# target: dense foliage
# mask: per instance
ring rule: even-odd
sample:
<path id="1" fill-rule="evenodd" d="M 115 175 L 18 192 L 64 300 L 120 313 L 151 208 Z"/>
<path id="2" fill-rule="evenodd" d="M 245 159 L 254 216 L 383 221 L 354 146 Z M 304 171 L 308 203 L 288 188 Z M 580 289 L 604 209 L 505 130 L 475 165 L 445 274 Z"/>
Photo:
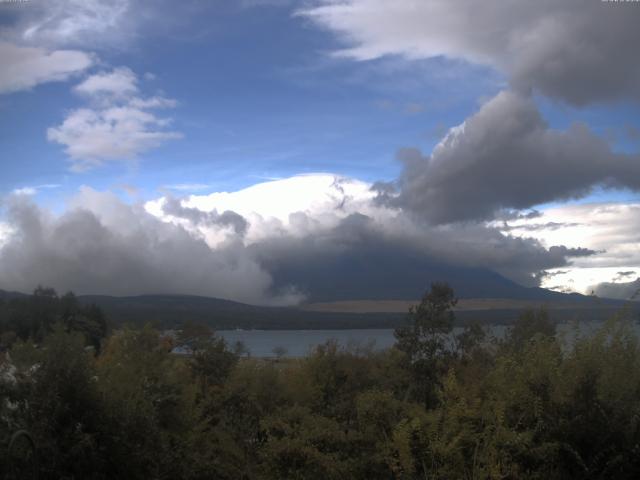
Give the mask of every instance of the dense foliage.
<path id="1" fill-rule="evenodd" d="M 30 298 L 12 300 L 0 306 L 3 352 L 0 369 L 0 475 L 8 478 L 83 479 L 329 479 L 636 478 L 640 475 L 640 346 L 631 324 L 616 318 L 585 336 L 577 330 L 568 339 L 559 338 L 543 311 L 527 312 L 502 340 L 486 338 L 481 328 L 469 326 L 462 334 L 452 335 L 454 295 L 446 285 L 436 285 L 410 313 L 406 327 L 396 330 L 397 346 L 381 352 L 363 348 L 343 348 L 331 341 L 318 347 L 305 359 L 255 359 L 231 348 L 204 328 L 190 323 L 176 340 L 149 328 L 116 330 L 108 336 L 104 318 L 97 309 L 77 307 L 70 295 L 61 297 L 41 288 Z M 174 342 L 187 343 L 193 354 L 189 358 L 170 354 Z M 8 449 L 13 432 L 25 432 Z"/>

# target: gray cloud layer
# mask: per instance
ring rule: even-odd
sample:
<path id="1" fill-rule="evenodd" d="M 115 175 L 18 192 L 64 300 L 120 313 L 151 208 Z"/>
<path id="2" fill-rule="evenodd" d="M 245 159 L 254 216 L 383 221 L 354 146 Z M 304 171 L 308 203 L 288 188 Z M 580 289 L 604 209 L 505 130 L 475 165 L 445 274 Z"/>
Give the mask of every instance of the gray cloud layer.
<path id="1" fill-rule="evenodd" d="M 180 225 L 162 221 L 137 206 L 127 206 L 111 195 L 85 190 L 64 215 L 56 217 L 21 198 L 14 199 L 7 210 L 14 233 L 0 251 L 0 287 L 29 291 L 38 282 L 83 293 L 137 294 L 169 292 L 216 296 L 255 303 L 293 303 L 301 298 L 291 286 L 314 290 L 338 281 L 349 295 L 361 295 L 351 287 L 377 285 L 386 292 L 404 279 L 423 289 L 428 273 L 446 281 L 448 274 L 480 285 L 489 278 L 482 269 L 490 269 L 526 286 L 537 286 L 546 269 L 567 266 L 571 258 L 594 255 L 593 250 L 555 246 L 547 248 L 533 239 L 511 237 L 476 220 L 536 215 L 513 212 L 550 201 L 585 196 L 594 186 L 640 188 L 640 158 L 613 153 L 606 142 L 578 123 L 563 131 L 549 129 L 529 95 L 532 90 L 577 105 L 623 98 L 639 98 L 640 66 L 635 48 L 640 42 L 638 6 L 581 0 L 524 2 L 504 1 L 415 2 L 407 0 L 330 0 L 304 13 L 315 21 L 346 36 L 351 47 L 342 53 L 361 60 L 394 53 L 416 59 L 443 55 L 494 66 L 508 76 L 513 91 L 498 94 L 460 127 L 453 129 L 429 156 L 408 148 L 399 154 L 405 168 L 395 184 L 379 186 L 381 201 L 398 209 L 395 217 L 382 221 L 357 213 L 328 228 L 301 211 L 292 215 L 299 224 L 309 225 L 309 232 L 297 236 L 283 228 L 248 246 L 244 242 L 249 222 L 235 211 L 203 211 L 183 206 L 179 200 L 165 198 L 164 213 L 179 220 Z M 102 46 L 133 33 L 132 1 L 119 0 L 108 5 L 96 0 L 54 1 L 21 19 L 10 41 L 57 45 L 83 45 L 96 33 Z M 44 50 L 18 48 L 39 59 L 37 71 L 25 70 L 12 77 L 0 75 L 0 89 L 16 91 L 46 81 L 62 79 L 87 68 L 92 59 L 71 51 L 78 63 L 66 69 L 53 65 Z M 168 106 L 165 98 L 132 98 L 126 109 L 100 107 L 97 114 L 84 109 L 72 139 L 86 139 L 85 132 L 116 114 L 156 124 L 156 118 L 143 110 Z M 234 230 L 219 247 L 211 248 L 197 231 L 200 227 Z M 103 90 L 108 79 L 113 90 L 115 76 L 99 75 L 79 89 L 87 93 Z M 109 135 L 103 143 L 109 149 L 128 145 L 120 136 Z M 18 58 L 14 44 L 5 47 L 4 57 Z M 96 145 L 80 142 L 93 153 Z M 122 133 L 141 130 L 128 127 Z"/>
<path id="2" fill-rule="evenodd" d="M 568 264 L 570 258 L 594 253 L 585 249 L 570 249 L 560 246 L 547 249 L 535 240 L 505 236 L 496 229 L 478 224 L 435 227 L 413 222 L 409 217 L 400 214 L 384 222 L 358 213 L 350 215 L 332 226 L 322 226 L 303 212 L 295 213 L 296 220 L 317 226 L 302 236 L 283 229 L 249 245 L 240 240 L 248 224 L 239 214 L 229 211 L 219 214 L 183 207 L 176 199 L 165 202 L 167 212 L 179 219 L 180 225 L 159 219 L 138 206 L 125 205 L 113 195 L 85 188 L 60 217 L 36 206 L 24 195 L 14 197 L 7 206 L 9 222 L 14 232 L 0 251 L 0 288 L 28 291 L 38 284 L 50 285 L 60 290 L 121 295 L 149 293 L 180 293 L 205 295 L 263 304 L 286 304 L 301 301 L 300 290 L 316 299 L 326 295 L 352 295 L 356 298 L 382 297 L 386 287 L 392 297 L 419 295 L 431 280 L 450 280 L 458 283 L 462 291 L 473 292 L 488 282 L 505 293 L 514 285 L 490 272 L 496 271 L 524 285 L 536 286 L 543 270 Z M 235 236 L 215 247 L 208 245 L 198 233 L 199 227 L 235 230 Z"/>
<path id="3" fill-rule="evenodd" d="M 479 2 L 472 0 L 442 1 L 384 0 L 318 0 L 313 7 L 303 10 L 301 14 L 341 36 L 347 46 L 339 54 L 362 60 L 377 58 L 385 55 L 398 54 L 412 59 L 445 56 L 490 65 L 506 73 L 514 87 L 520 91 L 536 90 L 546 95 L 578 105 L 628 97 L 640 98 L 640 65 L 636 49 L 640 42 L 640 10 L 634 2 L 603 2 L 599 0 L 539 0 L 535 1 L 493 0 Z"/>
<path id="4" fill-rule="evenodd" d="M 227 210 L 220 214 L 215 210 L 207 212 L 194 208 L 188 207 L 184 207 L 181 200 L 171 196 L 167 196 L 162 207 L 164 214 L 187 220 L 197 226 L 211 227 L 213 226 L 228 227 L 232 228 L 234 232 L 240 236 L 244 236 L 249 225 L 248 221 L 241 215 L 233 211 Z"/>
<path id="5" fill-rule="evenodd" d="M 429 222 L 437 224 L 491 219 L 504 216 L 504 210 L 520 210 L 548 202 L 582 197 L 597 187 L 640 189 L 640 156 L 615 154 L 606 141 L 593 133 L 585 124 L 574 124 L 562 131 L 549 128 L 534 103 L 532 91 L 576 105 L 623 99 L 640 100 L 640 63 L 635 46 L 640 44 L 640 10 L 634 3 L 572 0 L 563 1 L 543 0 L 532 2 L 492 0 L 481 2 L 462 0 L 452 2 L 399 0 L 317 0 L 298 14 L 335 33 L 343 40 L 345 47 L 335 54 L 363 61 L 396 54 L 411 60 L 443 56 L 491 66 L 504 73 L 510 84 L 510 91 L 504 91 L 484 105 L 461 126 L 450 130 L 442 142 L 428 156 L 415 149 L 403 149 L 398 156 L 405 166 L 400 178 L 391 184 L 378 184 L 379 199 L 386 204 L 404 209 Z"/>
<path id="6" fill-rule="evenodd" d="M 634 281 L 630 282 L 611 283 L 607 282 L 596 285 L 592 288 L 593 292 L 599 297 L 620 299 L 625 300 L 640 300 L 640 277 Z"/>
<path id="7" fill-rule="evenodd" d="M 76 201 L 76 206 L 57 218 L 38 208 L 23 196 L 14 199 L 8 207 L 8 215 L 12 228 L 17 231 L 0 251 L 0 287 L 30 292 L 37 284 L 51 285 L 60 290 L 73 290 L 80 293 L 94 293 L 124 295 L 151 293 L 177 293 L 213 296 L 255 303 L 289 303 L 297 301 L 299 297 L 292 295 L 279 296 L 271 293 L 271 277 L 256 262 L 249 258 L 241 245 L 226 245 L 224 249 L 213 250 L 202 240 L 195 237 L 179 226 L 163 222 L 138 207 L 125 205 L 112 195 L 85 190 Z"/>
<path id="8" fill-rule="evenodd" d="M 361 298 L 416 298 L 434 281 L 449 281 L 461 296 L 508 296 L 522 294 L 502 278 L 489 273 L 497 272 L 522 285 L 529 287 L 537 286 L 545 269 L 567 265 L 570 258 L 591 255 L 595 252 L 585 249 L 570 249 L 563 246 L 556 246 L 546 249 L 536 241 L 506 236 L 492 228 L 476 225 L 442 229 L 429 227 L 423 228 L 408 225 L 405 218 L 383 226 L 363 214 L 354 214 L 344 219 L 337 227 L 303 237 L 274 237 L 249 247 L 254 257 L 272 274 L 275 286 L 292 284 L 318 301 Z"/>
<path id="9" fill-rule="evenodd" d="M 505 90 L 488 102 L 475 114 L 466 120 L 462 126 L 453 128 L 429 156 L 424 156 L 419 150 L 403 149 L 398 156 L 405 166 L 397 183 L 399 195 L 394 195 L 391 189 L 381 189 L 381 199 L 392 205 L 404 208 L 431 222 L 440 223 L 491 218 L 502 209 L 525 209 L 548 201 L 583 197 L 596 185 L 613 188 L 626 187 L 636 190 L 640 188 L 640 158 L 636 155 L 614 154 L 604 140 L 593 134 L 584 124 L 574 124 L 564 131 L 550 129 L 539 113 L 532 99 Z"/>

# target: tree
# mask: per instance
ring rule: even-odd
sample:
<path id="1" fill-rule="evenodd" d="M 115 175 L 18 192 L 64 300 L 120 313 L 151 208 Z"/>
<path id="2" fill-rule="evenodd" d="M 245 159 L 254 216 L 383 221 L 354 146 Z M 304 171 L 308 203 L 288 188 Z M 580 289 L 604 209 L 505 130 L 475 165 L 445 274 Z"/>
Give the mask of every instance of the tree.
<path id="1" fill-rule="evenodd" d="M 37 287 L 31 296 L 11 299 L 0 303 L 0 345 L 8 347 L 17 339 L 25 340 L 30 339 L 39 344 L 52 331 L 54 324 L 61 323 L 66 331 L 70 332 L 74 331 L 82 333 L 85 339 L 85 344 L 93 346 L 99 352 L 102 340 L 106 337 L 108 330 L 107 320 L 101 309 L 95 305 L 82 305 L 71 291 L 60 298 L 52 288 Z"/>
<path id="2" fill-rule="evenodd" d="M 446 371 L 446 366 L 442 363 L 451 352 L 452 340 L 451 335 L 455 318 L 452 309 L 457 303 L 452 289 L 447 283 L 433 283 L 429 292 L 425 293 L 420 304 L 410 308 L 408 318 L 409 324 L 395 330 L 396 348 L 406 353 L 407 366 L 413 374 L 415 383 L 415 393 L 420 401 L 424 402 L 425 406 L 432 406 L 436 400 L 436 389 L 439 375 Z"/>
<path id="3" fill-rule="evenodd" d="M 272 352 L 275 356 L 277 360 L 281 360 L 288 352 L 288 350 L 283 346 L 277 346 L 273 348 Z"/>
<path id="4" fill-rule="evenodd" d="M 178 343 L 189 348 L 191 355 L 188 365 L 195 380 L 199 387 L 201 397 L 205 396 L 210 387 L 218 387 L 222 385 L 238 361 L 242 350 L 236 344 L 236 348 L 233 352 L 222 337 L 216 336 L 210 327 L 190 321 L 185 321 L 177 338 Z"/>
<path id="5" fill-rule="evenodd" d="M 87 344 L 94 347 L 98 351 L 100 350 L 102 341 L 106 336 L 108 328 L 106 318 L 101 309 L 95 304 L 84 306 L 79 303 L 77 298 L 71 291 L 59 298 L 59 307 L 61 320 L 65 326 L 69 331 L 76 331 L 82 333 Z"/>
<path id="6" fill-rule="evenodd" d="M 556 330 L 555 326 L 549 317 L 548 311 L 542 308 L 538 310 L 528 309 L 521 314 L 517 321 L 509 331 L 506 338 L 506 344 L 517 350 L 522 350 L 528 342 L 536 338 L 553 338 L 556 334 Z"/>
<path id="7" fill-rule="evenodd" d="M 201 395 L 205 395 L 208 388 L 212 386 L 219 386 L 223 384 L 238 361 L 238 355 L 234 352 L 229 350 L 225 340 L 222 337 L 210 336 L 208 339 L 199 341 L 197 347 L 193 349 L 193 354 L 190 360 L 189 365 L 193 374 L 200 386 Z"/>
<path id="8" fill-rule="evenodd" d="M 35 352 L 39 360 L 23 374 L 27 378 L 20 383 L 22 400 L 17 405 L 36 446 L 41 472 L 45 478 L 96 478 L 93 472 L 100 471 L 105 460 L 98 447 L 101 435 L 102 405 L 94 378 L 94 361 L 92 356 L 86 352 L 83 337 L 78 333 L 67 333 L 61 324 L 55 324 L 51 334 L 46 337 L 42 347 Z"/>
<path id="9" fill-rule="evenodd" d="M 182 471 L 188 467 L 186 444 L 187 433 L 192 427 L 191 420 L 193 416 L 188 385 L 190 375 L 185 364 L 167 352 L 157 331 L 147 325 L 140 330 L 124 329 L 111 336 L 97 362 L 97 386 L 105 402 L 106 416 L 104 432 L 104 447 L 109 453 L 108 478 L 186 478 Z"/>

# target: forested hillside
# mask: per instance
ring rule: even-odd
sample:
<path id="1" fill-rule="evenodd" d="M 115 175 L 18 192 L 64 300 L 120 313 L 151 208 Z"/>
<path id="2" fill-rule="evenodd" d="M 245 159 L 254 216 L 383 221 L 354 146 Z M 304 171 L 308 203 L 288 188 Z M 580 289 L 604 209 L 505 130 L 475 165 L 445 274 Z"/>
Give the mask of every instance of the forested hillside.
<path id="1" fill-rule="evenodd" d="M 2 478 L 87 479 L 483 479 L 639 478 L 640 472 L 640 346 L 631 324 L 624 319 L 624 310 L 592 334 L 569 341 L 556 336 L 554 327 L 543 310 L 526 312 L 503 340 L 490 339 L 480 326 L 468 326 L 462 334 L 452 336 L 454 296 L 449 287 L 435 283 L 419 305 L 408 313 L 406 325 L 396 330 L 396 346 L 380 353 L 363 348 L 344 348 L 331 342 L 319 346 L 307 358 L 270 360 L 247 357 L 240 349 L 232 349 L 202 325 L 188 324 L 175 340 L 149 327 L 109 331 L 99 308 L 78 306 L 72 295 L 61 296 L 42 288 L 32 297 L 3 301 L 1 308 L 2 350 L 0 358 L 0 466 Z M 174 344 L 189 344 L 194 354 L 184 358 L 170 353 Z"/>

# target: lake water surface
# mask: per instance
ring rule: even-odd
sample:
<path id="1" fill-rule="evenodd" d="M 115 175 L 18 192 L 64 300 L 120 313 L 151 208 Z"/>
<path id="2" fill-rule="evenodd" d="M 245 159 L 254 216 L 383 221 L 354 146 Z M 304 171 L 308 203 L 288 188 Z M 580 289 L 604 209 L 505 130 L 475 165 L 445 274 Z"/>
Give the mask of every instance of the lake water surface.
<path id="1" fill-rule="evenodd" d="M 302 357 L 308 355 L 313 348 L 331 339 L 335 340 L 342 346 L 352 346 L 370 347 L 376 350 L 390 348 L 395 342 L 393 329 L 354 329 L 350 330 L 221 330 L 217 331 L 227 342 L 232 347 L 237 341 L 241 341 L 248 349 L 251 355 L 257 357 L 275 357 L 275 349 L 281 347 L 286 357 Z M 574 323 L 557 324 L 557 332 L 569 340 L 576 334 Z M 509 327 L 502 325 L 495 325 L 487 328 L 489 337 L 503 338 Z M 592 332 L 600 326 L 602 322 L 580 322 L 579 327 L 581 334 Z M 636 334 L 640 336 L 640 325 L 635 322 L 634 327 Z M 459 327 L 454 329 L 454 335 L 459 333 L 463 330 Z"/>
<path id="2" fill-rule="evenodd" d="M 322 344 L 331 339 L 335 339 L 341 345 L 365 345 L 372 344 L 374 349 L 385 349 L 391 347 L 395 341 L 392 329 L 356 329 L 352 330 L 222 330 L 215 332 L 226 340 L 228 344 L 232 346 L 238 341 L 243 342 L 252 356 L 263 357 L 275 357 L 274 348 L 283 347 L 286 357 L 301 357 L 307 355 L 316 346 Z"/>
<path id="3" fill-rule="evenodd" d="M 342 346 L 351 346 L 371 347 L 376 350 L 390 348 L 395 342 L 393 329 L 355 329 L 351 330 L 222 330 L 215 332 L 226 340 L 231 347 L 238 341 L 243 342 L 252 356 L 261 357 L 276 357 L 274 350 L 279 347 L 283 348 L 287 357 L 303 357 L 310 353 L 313 348 L 331 339 L 335 340 Z M 499 329 L 493 335 L 502 335 L 505 327 L 497 326 L 492 329 Z M 459 333 L 460 329 L 455 329 L 453 333 Z"/>

